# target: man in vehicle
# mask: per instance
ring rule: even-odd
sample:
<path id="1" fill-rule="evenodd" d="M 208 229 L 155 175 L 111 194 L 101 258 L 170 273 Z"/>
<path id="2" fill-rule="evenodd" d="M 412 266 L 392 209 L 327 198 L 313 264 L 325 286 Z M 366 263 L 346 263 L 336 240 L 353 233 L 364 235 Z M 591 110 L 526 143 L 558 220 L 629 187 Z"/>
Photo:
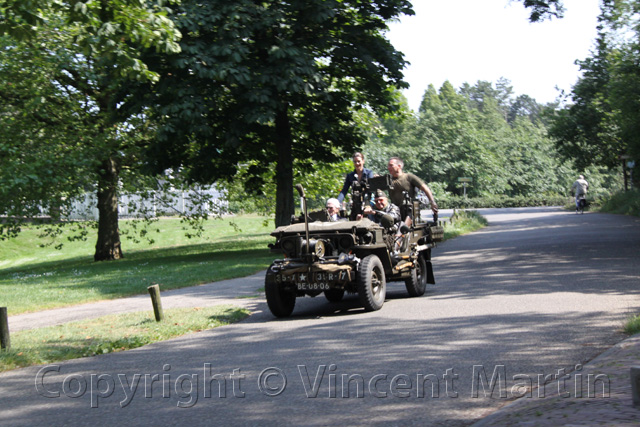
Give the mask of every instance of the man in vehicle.
<path id="1" fill-rule="evenodd" d="M 580 200 L 585 199 L 589 185 L 587 181 L 585 180 L 583 175 L 579 175 L 578 179 L 574 182 L 572 186 L 572 190 L 575 196 L 576 210 L 577 212 L 579 209 Z"/>
<path id="2" fill-rule="evenodd" d="M 388 171 L 392 178 L 393 189 L 389 191 L 391 202 L 397 206 L 402 206 L 404 200 L 404 196 L 403 192 L 407 191 L 412 200 L 415 196 L 415 188 L 417 188 L 425 193 L 430 202 L 431 208 L 435 216 L 438 211 L 438 207 L 430 189 L 422 180 L 412 173 L 407 173 L 403 172 L 404 162 L 398 157 L 390 157 L 388 164 Z M 409 214 L 405 221 L 409 226 L 412 220 Z"/>
<path id="3" fill-rule="evenodd" d="M 329 221 L 337 221 L 344 220 L 346 219 L 340 216 L 340 202 L 335 198 L 329 198 L 326 203 L 326 207 L 327 213 L 329 217 Z"/>
<path id="4" fill-rule="evenodd" d="M 399 207 L 394 204 L 388 202 L 387 196 L 382 190 L 378 189 L 375 194 L 374 207 L 366 206 L 363 210 L 363 215 L 370 215 L 370 218 L 375 222 L 383 225 L 387 227 L 391 227 L 394 224 L 401 221 L 401 216 Z"/>

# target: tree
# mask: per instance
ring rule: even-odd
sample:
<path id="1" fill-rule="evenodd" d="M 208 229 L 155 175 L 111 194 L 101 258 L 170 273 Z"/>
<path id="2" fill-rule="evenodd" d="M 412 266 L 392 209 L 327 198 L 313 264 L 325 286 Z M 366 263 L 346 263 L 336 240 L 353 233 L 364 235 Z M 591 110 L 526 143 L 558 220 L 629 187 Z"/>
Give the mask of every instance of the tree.
<path id="1" fill-rule="evenodd" d="M 235 175 L 238 165 L 252 161 L 247 178 L 248 187 L 259 188 L 268 169 L 275 163 L 276 191 L 276 225 L 288 224 L 294 211 L 293 168 L 294 159 L 334 162 L 350 154 L 365 142 L 364 134 L 354 122 L 354 113 L 368 107 L 380 112 L 393 110 L 396 101 L 392 86 L 405 87 L 401 71 L 406 62 L 384 36 L 388 21 L 402 14 L 412 14 L 411 4 L 405 0 L 350 1 L 292 0 L 268 3 L 245 0 L 215 0 L 204 3 L 186 0 L 175 9 L 176 25 L 183 34 L 181 54 L 168 57 L 153 54 L 146 62 L 162 76 L 152 95 L 143 102 L 154 109 L 161 124 L 159 136 L 149 151 L 152 169 L 157 172 L 167 168 L 179 168 L 191 179 L 198 182 L 212 182 Z M 150 88 L 140 87 L 143 94 Z"/>
<path id="2" fill-rule="evenodd" d="M 629 31 L 638 31 L 627 21 L 629 12 L 637 18 L 639 1 L 603 2 L 598 38 L 595 52 L 590 57 L 578 62 L 582 71 L 582 75 L 573 88 L 571 94 L 571 104 L 556 113 L 551 130 L 552 136 L 556 139 L 559 150 L 567 158 L 574 159 L 579 168 L 585 168 L 591 165 L 599 165 L 613 167 L 619 164 L 621 156 L 631 155 L 640 159 L 640 141 L 637 136 L 640 121 L 637 116 L 638 106 L 637 97 L 640 92 L 637 76 L 640 71 L 637 59 L 637 53 L 640 47 L 634 39 L 628 39 Z"/>
<path id="3" fill-rule="evenodd" d="M 640 119 L 637 114 L 640 109 L 640 14 L 640 1 L 627 0 L 605 4 L 604 9 L 612 30 L 617 30 L 616 39 L 623 41 L 610 51 L 610 79 L 609 84 L 611 108 L 616 112 L 613 116 L 620 130 L 620 138 L 626 145 L 624 154 L 638 163 L 640 159 Z M 640 184 L 640 178 L 635 173 L 635 182 Z"/>
<path id="4" fill-rule="evenodd" d="M 498 108 L 500 109 L 504 117 L 507 117 L 508 113 L 510 99 L 513 93 L 513 90 L 509 80 L 501 77 L 494 88 L 492 83 L 487 81 L 478 81 L 474 86 L 470 86 L 468 83 L 464 83 L 460 90 L 461 94 L 468 98 L 469 102 L 471 108 L 483 111 L 485 107 L 485 100 L 489 103 L 496 103 Z"/>
<path id="5" fill-rule="evenodd" d="M 175 52 L 178 48 L 176 43 L 180 35 L 167 15 L 169 10 L 163 5 L 176 0 L 110 0 L 65 2 L 58 0 L 0 0 L 0 34 L 11 35 L 15 40 L 24 41 L 36 37 L 41 29 L 46 28 L 53 22 L 72 32 L 74 37 L 74 43 L 79 53 L 89 57 L 109 58 L 118 75 L 144 79 L 154 80 L 158 78 L 140 59 L 140 49 L 152 47 L 166 53 Z"/>
<path id="6" fill-rule="evenodd" d="M 39 144 L 49 147 L 50 163 L 57 163 L 60 158 L 65 165 L 73 158 L 65 155 L 64 147 L 80 146 L 87 164 L 92 164 L 91 172 L 82 178 L 83 169 L 68 176 L 67 184 L 75 182 L 77 188 L 82 188 L 89 178 L 96 184 L 99 214 L 97 243 L 94 257 L 96 261 L 122 258 L 118 224 L 118 189 L 122 170 L 140 165 L 140 149 L 151 134 L 146 127 L 147 121 L 144 115 L 127 115 L 122 108 L 129 96 L 123 88 L 130 79 L 153 81 L 158 77 L 139 59 L 142 48 L 154 48 L 165 53 L 176 52 L 179 34 L 167 16 L 167 9 L 159 2 L 125 0 L 67 3 L 52 0 L 40 2 L 5 0 L 0 5 L 0 31 L 13 37 L 17 42 L 8 49 L 34 53 L 37 58 L 46 58 L 49 81 L 45 81 L 46 91 L 22 91 L 13 105 L 17 110 L 5 119 L 30 117 L 37 103 L 28 100 L 36 94 L 43 104 L 55 105 L 63 99 L 66 108 L 57 111 L 59 122 L 46 124 L 46 118 L 39 114 L 13 124 L 15 129 L 22 129 L 17 134 L 26 141 L 31 141 L 28 130 L 34 120 L 48 126 L 40 126 L 39 141 L 47 141 L 53 132 L 57 137 L 52 144 Z M 53 181 L 45 176 L 53 171 L 48 166 L 29 178 L 42 183 L 37 187 L 15 185 L 20 191 L 14 198 L 34 207 L 46 200 L 45 206 L 59 199 L 61 193 L 57 187 L 46 188 Z M 32 61 L 26 66 L 37 70 L 37 64 Z M 16 97 L 15 93 L 5 89 L 6 96 Z M 56 128 L 61 124 L 67 124 L 65 129 Z M 12 202 L 11 207 L 15 208 L 18 203 Z"/>
<path id="7" fill-rule="evenodd" d="M 530 18 L 530 22 L 536 22 L 555 17 L 561 18 L 564 12 L 564 8 L 562 0 L 516 0 L 518 1 L 522 1 L 525 7 L 531 9 Z"/>
<path id="8" fill-rule="evenodd" d="M 90 183 L 84 178 L 92 167 L 91 156 L 82 142 L 83 136 L 89 132 L 83 122 L 75 119 L 82 114 L 82 104 L 77 92 L 55 85 L 59 59 L 42 49 L 31 48 L 6 37 L 0 37 L 0 72 L 3 77 L 0 81 L 0 126 L 3 130 L 0 135 L 0 212 L 7 217 L 0 226 L 0 238 L 15 235 L 19 230 L 21 218 L 36 217 L 47 213 L 55 218 L 64 207 Z"/>
<path id="9" fill-rule="evenodd" d="M 531 122 L 535 123 L 541 120 L 541 117 L 544 110 L 543 106 L 537 103 L 536 100 L 527 95 L 519 95 L 510 105 L 508 109 L 507 119 L 509 123 L 514 123 L 520 117 L 527 117 Z"/>
<path id="10" fill-rule="evenodd" d="M 371 140 L 365 147 L 365 152 L 374 167 L 383 168 L 389 156 L 398 155 L 405 160 L 406 169 L 423 178 L 440 198 L 447 193 L 462 194 L 462 188 L 457 179 L 464 176 L 473 178 L 473 184 L 466 192 L 472 196 L 485 196 L 498 194 L 512 196 L 538 196 L 545 193 L 560 193 L 564 191 L 566 177 L 573 174 L 560 160 L 542 122 L 527 115 L 519 115 L 509 122 L 504 114 L 520 99 L 531 99 L 523 95 L 513 100 L 506 96 L 510 91 L 489 82 L 479 81 L 475 86 L 466 84 L 457 92 L 449 82 L 445 82 L 439 90 L 430 85 L 424 95 L 418 115 L 399 122 L 392 120 L 381 120 L 387 131 L 383 138 Z"/>

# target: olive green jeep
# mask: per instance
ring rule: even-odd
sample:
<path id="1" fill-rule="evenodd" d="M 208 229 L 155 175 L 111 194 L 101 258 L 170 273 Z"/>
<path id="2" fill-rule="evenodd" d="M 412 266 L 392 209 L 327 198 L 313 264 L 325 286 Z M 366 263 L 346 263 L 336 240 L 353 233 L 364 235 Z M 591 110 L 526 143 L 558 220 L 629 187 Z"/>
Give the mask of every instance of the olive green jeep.
<path id="1" fill-rule="evenodd" d="M 286 317 L 292 314 L 297 298 L 307 295 L 313 297 L 323 293 L 330 302 L 339 302 L 346 292 L 358 294 L 361 303 L 366 311 L 380 310 L 385 300 L 387 282 L 403 281 L 410 296 L 415 297 L 424 295 L 427 283 L 435 284 L 431 260 L 431 251 L 443 238 L 443 228 L 437 224 L 437 215 L 432 222 L 423 221 L 420 216 L 420 202 L 407 198 L 401 209 L 403 219 L 408 213 L 413 219 L 411 227 L 382 218 L 379 224 L 365 217 L 361 219 L 362 209 L 377 189 L 389 190 L 392 180 L 386 175 L 360 183 L 356 182 L 352 188 L 352 208 L 348 220 L 331 222 L 324 211 L 307 214 L 303 187 L 296 186 L 303 202 L 303 214 L 301 218 L 294 218 L 293 224 L 279 227 L 270 234 L 276 238 L 276 243 L 269 245 L 272 252 L 281 253 L 285 258 L 275 260 L 267 270 L 265 281 L 265 291 L 269 310 L 277 317 Z"/>

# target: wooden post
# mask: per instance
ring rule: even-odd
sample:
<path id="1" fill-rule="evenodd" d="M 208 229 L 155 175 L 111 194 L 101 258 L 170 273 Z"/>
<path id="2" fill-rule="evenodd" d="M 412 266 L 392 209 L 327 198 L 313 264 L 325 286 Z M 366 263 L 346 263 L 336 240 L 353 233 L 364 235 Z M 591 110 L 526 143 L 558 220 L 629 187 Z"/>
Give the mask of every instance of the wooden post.
<path id="1" fill-rule="evenodd" d="M 630 374 L 632 394 L 632 401 L 634 406 L 640 406 L 640 366 L 632 366 L 630 369 Z"/>
<path id="2" fill-rule="evenodd" d="M 8 324 L 8 318 L 7 307 L 0 307 L 0 348 L 9 350 L 10 346 L 10 338 Z"/>
<path id="3" fill-rule="evenodd" d="M 157 322 L 161 321 L 164 317 L 161 300 L 159 286 L 158 284 L 150 286 L 147 288 L 150 294 L 154 311 L 155 318 Z"/>

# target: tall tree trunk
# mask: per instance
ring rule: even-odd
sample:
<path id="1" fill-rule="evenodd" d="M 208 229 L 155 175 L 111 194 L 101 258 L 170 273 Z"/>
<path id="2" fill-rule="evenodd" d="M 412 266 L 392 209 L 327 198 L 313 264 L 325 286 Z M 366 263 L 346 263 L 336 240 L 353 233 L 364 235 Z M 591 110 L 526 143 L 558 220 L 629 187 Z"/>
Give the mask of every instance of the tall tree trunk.
<path id="1" fill-rule="evenodd" d="M 115 260 L 123 258 L 119 234 L 118 217 L 118 198 L 117 189 L 119 173 L 119 163 L 111 156 L 102 162 L 98 187 L 98 209 L 99 213 L 98 226 L 98 237 L 94 259 L 96 261 Z"/>
<path id="2" fill-rule="evenodd" d="M 293 164 L 292 146 L 293 144 L 291 127 L 286 106 L 277 113 L 275 122 L 277 159 L 276 168 L 276 206 L 275 223 L 276 227 L 283 225 L 289 225 L 291 222 L 291 217 L 294 213 L 293 180 Z"/>

